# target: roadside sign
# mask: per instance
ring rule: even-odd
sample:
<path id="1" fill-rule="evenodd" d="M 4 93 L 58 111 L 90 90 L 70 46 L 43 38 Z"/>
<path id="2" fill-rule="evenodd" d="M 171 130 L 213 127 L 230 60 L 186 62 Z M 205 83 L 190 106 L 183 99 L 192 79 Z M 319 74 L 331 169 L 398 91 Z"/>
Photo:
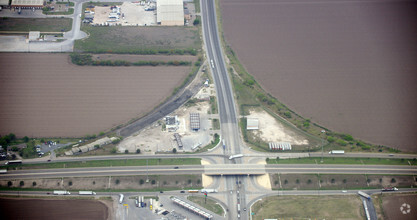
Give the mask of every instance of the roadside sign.
<path id="1" fill-rule="evenodd" d="M 124 204 L 122 205 L 128 208 L 128 204 Z"/>

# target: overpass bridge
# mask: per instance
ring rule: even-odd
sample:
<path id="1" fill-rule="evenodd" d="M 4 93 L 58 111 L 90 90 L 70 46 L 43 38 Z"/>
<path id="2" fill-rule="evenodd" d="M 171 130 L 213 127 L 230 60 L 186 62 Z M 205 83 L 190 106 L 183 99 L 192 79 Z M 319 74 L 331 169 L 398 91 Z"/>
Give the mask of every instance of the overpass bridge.
<path id="1" fill-rule="evenodd" d="M 265 165 L 263 164 L 214 164 L 210 165 L 205 165 L 204 168 L 204 173 L 205 175 L 214 176 L 221 176 L 230 175 L 234 176 L 239 175 L 261 175 L 266 174 Z"/>

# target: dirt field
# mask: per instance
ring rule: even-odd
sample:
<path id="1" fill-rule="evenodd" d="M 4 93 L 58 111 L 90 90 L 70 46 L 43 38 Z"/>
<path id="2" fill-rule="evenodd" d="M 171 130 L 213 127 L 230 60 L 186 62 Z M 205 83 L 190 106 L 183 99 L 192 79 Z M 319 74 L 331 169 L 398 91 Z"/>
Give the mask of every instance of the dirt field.
<path id="1" fill-rule="evenodd" d="M 99 201 L 87 200 L 75 200 L 29 199 L 24 199 L 0 198 L 0 208 L 2 219 L 69 219 L 96 219 L 98 220 L 111 219 L 108 212 L 108 207 L 103 203 Z M 22 207 L 24 207 L 24 211 L 22 211 Z"/>
<path id="2" fill-rule="evenodd" d="M 384 214 L 382 217 L 380 212 L 379 214 L 380 219 L 405 220 L 412 220 L 417 219 L 417 194 L 398 194 L 392 195 L 388 194 L 384 194 L 382 197 L 382 205 Z"/>
<path id="3" fill-rule="evenodd" d="M 271 0 L 254 1 L 248 0 L 228 0 L 220 1 L 222 12 L 224 34 L 225 38 L 246 68 L 266 90 L 292 109 L 303 116 L 332 130 L 351 134 L 355 137 L 377 144 L 381 144 L 405 150 L 416 150 L 417 110 L 417 78 L 415 73 L 417 68 L 417 29 L 410 29 L 417 21 L 415 14 L 417 1 L 293 1 Z"/>
<path id="4" fill-rule="evenodd" d="M 72 19 L 66 18 L 30 18 L 32 19 L 24 18 L 9 18 L 5 19 L 3 17 L 0 21 L 0 31 L 30 31 L 53 32 L 65 32 L 71 30 L 72 23 Z"/>
<path id="5" fill-rule="evenodd" d="M 0 110 L 0 135 L 14 133 L 18 136 L 41 137 L 60 137 L 83 136 L 87 134 L 96 134 L 128 121 L 132 118 L 140 116 L 149 111 L 171 94 L 175 87 L 179 86 L 192 67 L 164 67 L 94 67 L 90 66 L 82 67 L 71 64 L 67 54 L 34 54 L 2 53 L 0 57 L 0 64 L 4 67 L 0 79 L 0 102 L 2 106 Z"/>
<path id="6" fill-rule="evenodd" d="M 255 203 L 252 207 L 252 211 L 256 214 L 253 216 L 255 220 L 267 219 L 347 219 L 363 219 L 363 214 L 361 211 L 361 201 L 358 196 L 284 196 L 263 198 L 262 201 Z"/>
<path id="7" fill-rule="evenodd" d="M 209 120 L 210 115 L 207 113 L 210 107 L 209 101 L 201 101 L 192 106 L 185 105 L 170 114 L 170 116 L 177 116 L 179 123 L 178 128 L 175 132 L 171 132 L 162 128 L 162 124 L 166 124 L 164 118 L 144 129 L 138 134 L 125 139 L 117 146 L 119 151 L 123 153 L 126 149 L 130 152 L 134 152 L 138 149 L 141 149 L 141 152 L 154 154 L 156 152 L 172 152 L 173 148 L 175 148 L 180 152 L 191 152 L 196 150 L 199 148 L 192 148 L 199 144 L 201 148 L 208 145 L 213 138 L 212 125 L 211 120 Z M 201 129 L 197 132 L 192 131 L 190 128 L 190 113 L 200 113 L 200 123 Z M 196 97 L 200 97 L 206 94 L 208 96 L 213 94 L 215 90 L 213 83 L 210 88 L 203 87 Z M 174 133 L 179 133 L 184 148 L 179 149 L 174 137 Z"/>
<path id="8" fill-rule="evenodd" d="M 250 114 L 246 117 L 260 120 L 259 121 L 259 130 L 255 130 L 251 131 L 256 136 L 260 136 L 261 139 L 266 142 L 288 142 L 294 145 L 307 145 L 309 140 L 304 139 L 301 135 L 297 134 L 291 130 L 286 128 L 273 117 L 264 111 L 258 110 L 250 110 Z"/>

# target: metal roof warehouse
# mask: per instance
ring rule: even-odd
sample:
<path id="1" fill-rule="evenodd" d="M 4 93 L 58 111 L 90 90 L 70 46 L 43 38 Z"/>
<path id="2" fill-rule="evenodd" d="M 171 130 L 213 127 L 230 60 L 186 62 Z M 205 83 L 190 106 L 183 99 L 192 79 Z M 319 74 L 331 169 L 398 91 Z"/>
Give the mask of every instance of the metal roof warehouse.
<path id="1" fill-rule="evenodd" d="M 165 26 L 183 26 L 184 24 L 184 16 L 183 1 L 181 0 L 157 0 L 157 23 L 162 25 Z"/>
<path id="2" fill-rule="evenodd" d="M 45 0 L 12 0 L 11 6 L 14 7 L 43 7 L 44 1 Z"/>

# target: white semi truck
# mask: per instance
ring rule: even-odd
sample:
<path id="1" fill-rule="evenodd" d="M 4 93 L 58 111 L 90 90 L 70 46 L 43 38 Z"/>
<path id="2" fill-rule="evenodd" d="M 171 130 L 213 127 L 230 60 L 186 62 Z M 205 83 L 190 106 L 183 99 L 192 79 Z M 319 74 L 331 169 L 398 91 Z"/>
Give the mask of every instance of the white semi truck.
<path id="1" fill-rule="evenodd" d="M 216 193 L 219 191 L 216 189 L 202 189 L 201 192 L 202 193 L 206 192 L 207 193 Z"/>
<path id="2" fill-rule="evenodd" d="M 119 203 L 122 204 L 123 203 L 124 195 L 123 194 L 119 194 L 120 198 L 119 199 Z"/>
<path id="3" fill-rule="evenodd" d="M 79 191 L 79 195 L 96 195 L 96 193 L 92 191 Z"/>
<path id="4" fill-rule="evenodd" d="M 62 190 L 63 191 L 59 190 L 57 190 L 53 191 L 53 194 L 56 195 L 69 195 L 72 194 L 68 191 Z"/>
<path id="5" fill-rule="evenodd" d="M 243 157 L 243 154 L 237 154 L 235 155 L 231 155 L 229 158 L 229 160 L 236 159 L 234 158 L 239 158 Z"/>
<path id="6" fill-rule="evenodd" d="M 337 154 L 341 155 L 345 153 L 344 150 L 333 150 L 328 152 L 330 153 L 328 154 Z"/>

